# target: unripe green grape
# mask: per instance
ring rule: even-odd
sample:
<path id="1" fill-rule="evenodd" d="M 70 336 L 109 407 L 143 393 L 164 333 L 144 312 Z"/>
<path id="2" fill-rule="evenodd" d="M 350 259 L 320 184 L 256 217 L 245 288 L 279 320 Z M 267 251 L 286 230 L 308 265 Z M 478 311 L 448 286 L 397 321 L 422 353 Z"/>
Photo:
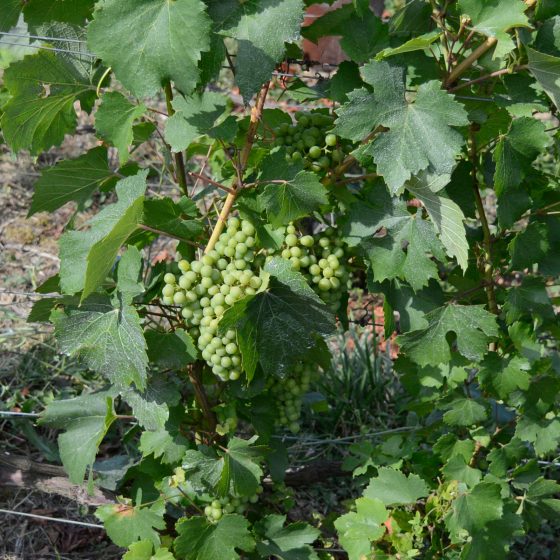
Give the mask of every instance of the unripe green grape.
<path id="1" fill-rule="evenodd" d="M 332 134 L 327 134 L 325 138 L 325 144 L 330 147 L 332 147 L 336 146 L 337 142 L 337 138 L 336 135 Z"/>
<path id="2" fill-rule="evenodd" d="M 321 269 L 328 267 L 328 263 L 327 259 L 323 258 L 319 260 L 318 264 Z"/>
<path id="3" fill-rule="evenodd" d="M 227 344 L 225 348 L 226 352 L 231 355 L 236 353 L 238 348 L 237 349 L 237 344 L 233 342 L 231 342 Z"/>
<path id="4" fill-rule="evenodd" d="M 298 240 L 296 235 L 292 233 L 290 233 L 286 236 L 285 241 L 286 245 L 289 247 L 291 247 L 297 245 Z"/>
<path id="5" fill-rule="evenodd" d="M 179 285 L 183 290 L 187 290 L 192 286 L 192 282 L 186 277 L 185 276 L 181 276 L 179 280 Z"/>
<path id="6" fill-rule="evenodd" d="M 234 257 L 235 253 L 235 249 L 233 247 L 227 246 L 224 251 L 224 255 L 230 258 Z"/>
<path id="7" fill-rule="evenodd" d="M 236 259 L 235 262 L 235 266 L 238 270 L 242 270 L 246 268 L 247 266 L 247 262 L 243 259 Z"/>
<path id="8" fill-rule="evenodd" d="M 294 257 L 301 257 L 302 255 L 302 251 L 300 247 L 296 246 L 292 247 L 291 246 L 290 253 L 293 258 Z"/>
<path id="9" fill-rule="evenodd" d="M 327 291 L 331 289 L 331 284 L 328 278 L 321 278 L 319 281 L 318 286 L 321 291 Z"/>
<path id="10" fill-rule="evenodd" d="M 208 517 L 210 517 L 212 514 L 212 507 L 211 505 L 207 505 L 204 509 L 204 514 Z"/>
<path id="11" fill-rule="evenodd" d="M 230 294 L 230 296 L 236 300 L 241 298 L 243 294 L 241 288 L 237 286 L 233 286 L 231 289 Z"/>
<path id="12" fill-rule="evenodd" d="M 199 274 L 203 265 L 200 261 L 191 261 L 190 266 L 191 266 L 191 270 L 196 273 Z"/>
<path id="13" fill-rule="evenodd" d="M 309 150 L 309 156 L 314 159 L 318 159 L 321 156 L 322 152 L 321 148 L 317 145 L 313 145 Z"/>
<path id="14" fill-rule="evenodd" d="M 243 243 L 246 240 L 247 236 L 242 230 L 238 231 L 237 231 L 234 237 L 234 240 L 239 243 Z"/>
<path id="15" fill-rule="evenodd" d="M 340 288 L 341 284 L 340 280 L 335 276 L 329 279 L 329 280 L 331 284 L 332 288 L 336 290 Z"/>
<path id="16" fill-rule="evenodd" d="M 299 241 L 301 245 L 308 248 L 313 246 L 314 242 L 314 240 L 312 236 L 308 235 L 301 237 Z"/>
<path id="17" fill-rule="evenodd" d="M 162 299 L 163 303 L 166 305 L 173 305 L 173 297 L 168 297 L 164 296 Z"/>
<path id="18" fill-rule="evenodd" d="M 230 217 L 228 221 L 228 227 L 231 227 L 236 230 L 239 228 L 241 224 L 240 219 L 234 216 L 232 217 Z"/>
<path id="19" fill-rule="evenodd" d="M 182 259 L 178 262 L 178 266 L 181 271 L 185 272 L 190 270 L 190 264 L 187 260 L 183 259 Z"/>
<path id="20" fill-rule="evenodd" d="M 287 259 L 289 259 L 291 255 L 291 253 L 290 249 L 284 249 L 281 254 L 282 258 Z"/>
<path id="21" fill-rule="evenodd" d="M 200 270 L 200 273 L 203 278 L 211 278 L 213 270 L 211 265 L 203 265 Z"/>
<path id="22" fill-rule="evenodd" d="M 254 236 L 255 232 L 255 229 L 253 225 L 248 221 L 244 220 L 242 223 L 242 230 L 245 235 L 249 237 L 250 236 Z"/>
<path id="23" fill-rule="evenodd" d="M 328 267 L 324 268 L 322 273 L 324 277 L 325 278 L 329 278 L 333 277 L 334 273 L 333 269 L 327 266 Z"/>
<path id="24" fill-rule="evenodd" d="M 192 284 L 197 281 L 198 275 L 197 277 L 197 273 L 192 270 L 189 270 L 183 274 L 183 278 L 184 277 Z"/>
<path id="25" fill-rule="evenodd" d="M 213 280 L 209 277 L 203 277 L 200 282 L 200 286 L 206 290 L 210 289 L 211 288 L 213 284 Z"/>
<path id="26" fill-rule="evenodd" d="M 192 318 L 193 314 L 193 311 L 187 307 L 184 307 L 181 311 L 181 313 L 184 319 L 188 321 L 188 320 Z"/>
<path id="27" fill-rule="evenodd" d="M 164 297 L 168 297 L 168 298 L 173 296 L 175 292 L 175 288 L 174 285 L 167 283 L 162 290 L 162 293 Z"/>
<path id="28" fill-rule="evenodd" d="M 229 374 L 229 379 L 233 381 L 234 381 L 240 378 L 241 374 L 242 373 L 238 370 L 231 370 Z"/>
<path id="29" fill-rule="evenodd" d="M 317 163 L 323 169 L 328 169 L 330 166 L 330 159 L 326 156 L 324 156 L 320 158 Z"/>
<path id="30" fill-rule="evenodd" d="M 249 286 L 248 286 L 245 291 L 245 295 L 249 296 L 250 295 L 254 295 L 256 292 L 257 291 Z"/>
<path id="31" fill-rule="evenodd" d="M 326 248 L 329 247 L 330 243 L 330 241 L 329 239 L 325 237 L 321 237 L 319 240 L 319 244 L 322 248 Z"/>
<path id="32" fill-rule="evenodd" d="M 186 298 L 185 293 L 181 291 L 174 293 L 173 300 L 174 304 L 178 305 L 182 305 L 187 302 Z"/>
<path id="33" fill-rule="evenodd" d="M 169 285 L 174 285 L 176 282 L 176 278 L 174 274 L 170 273 L 166 273 L 164 276 L 164 282 Z"/>
<path id="34" fill-rule="evenodd" d="M 262 280 L 261 278 L 257 276 L 252 276 L 254 277 L 251 277 L 249 284 L 251 288 L 256 289 L 260 288 L 260 287 L 262 284 Z"/>
<path id="35" fill-rule="evenodd" d="M 338 149 L 334 150 L 333 150 L 331 154 L 331 158 L 334 162 L 338 163 L 342 161 L 344 159 L 344 155 L 342 151 Z"/>

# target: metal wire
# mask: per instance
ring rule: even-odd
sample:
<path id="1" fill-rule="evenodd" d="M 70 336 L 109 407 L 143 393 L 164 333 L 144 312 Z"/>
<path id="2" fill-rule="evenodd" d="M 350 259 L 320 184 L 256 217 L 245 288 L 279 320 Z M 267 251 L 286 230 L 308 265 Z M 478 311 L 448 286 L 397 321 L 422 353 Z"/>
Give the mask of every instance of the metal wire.
<path id="1" fill-rule="evenodd" d="M 57 518 L 34 514 L 14 511 L 2 509 L 0 509 L 0 513 L 11 515 L 15 515 L 38 519 L 52 522 L 56 522 L 69 524 L 81 526 L 98 529 L 105 530 L 104 526 L 96 524 L 65 519 Z"/>
<path id="2" fill-rule="evenodd" d="M 31 417 L 36 418 L 40 416 L 39 414 L 35 413 L 14 412 L 10 411 L 0 411 L 0 416 L 19 417 Z"/>
<path id="3" fill-rule="evenodd" d="M 22 38 L 39 40 L 60 42 L 77 43 L 86 43 L 86 41 L 77 39 L 58 37 L 39 36 L 35 35 L 14 33 L 10 32 L 0 32 L 0 35 L 5 35 L 5 36 Z"/>
<path id="4" fill-rule="evenodd" d="M 5 41 L 0 41 L 0 46 L 5 45 L 27 48 L 31 48 L 47 50 L 56 52 L 72 54 L 76 56 L 86 56 L 92 58 L 97 58 L 97 56 L 90 53 L 78 51 L 74 51 L 66 49 L 62 49 L 53 47 L 48 47 L 40 45 L 26 45 L 18 43 L 14 43 Z"/>

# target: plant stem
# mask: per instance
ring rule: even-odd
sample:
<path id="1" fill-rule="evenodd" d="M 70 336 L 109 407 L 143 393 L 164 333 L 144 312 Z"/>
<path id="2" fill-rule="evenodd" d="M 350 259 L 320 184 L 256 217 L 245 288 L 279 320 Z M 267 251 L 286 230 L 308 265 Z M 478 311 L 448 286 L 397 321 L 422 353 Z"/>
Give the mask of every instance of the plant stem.
<path id="1" fill-rule="evenodd" d="M 236 168 L 238 178 L 236 187 L 228 194 L 210 238 L 204 253 L 210 252 L 214 247 L 223 229 L 238 194 L 243 187 L 242 179 L 255 138 L 258 127 L 262 114 L 267 94 L 270 86 L 270 82 L 266 82 L 262 87 L 256 98 L 255 104 L 251 110 L 250 123 L 247 133 L 246 139 L 239 159 L 239 163 Z"/>
<path id="2" fill-rule="evenodd" d="M 175 177 L 185 196 L 188 196 L 185 165 L 182 152 L 174 153 L 175 167 Z M 171 82 L 167 82 L 165 86 L 165 92 L 168 115 L 172 116 L 175 112 L 172 105 L 173 95 L 172 93 Z"/>
<path id="3" fill-rule="evenodd" d="M 485 287 L 489 308 L 492 313 L 499 314 L 499 309 L 496 300 L 493 277 L 492 245 L 493 241 L 483 203 L 476 174 L 477 170 L 476 162 L 477 154 L 476 144 L 472 128 L 470 134 L 470 156 L 473 167 L 472 174 L 472 183 L 478 215 L 480 220 L 483 233 L 484 259 L 481 265 L 481 271 L 484 277 Z"/>
<path id="4" fill-rule="evenodd" d="M 497 40 L 495 37 L 489 37 L 478 47 L 451 72 L 446 80 L 445 84 L 448 88 L 485 53 L 497 44 Z"/>
<path id="5" fill-rule="evenodd" d="M 210 178 L 200 174 L 198 174 L 194 172 L 189 171 L 188 174 L 194 177 L 212 185 L 226 192 L 231 193 L 233 192 L 232 189 L 220 183 L 215 181 Z"/>
<path id="6" fill-rule="evenodd" d="M 510 68 L 505 68 L 488 74 L 472 80 L 465 82 L 454 87 L 448 90 L 451 93 L 474 84 L 507 74 L 511 74 L 521 70 L 525 70 L 529 67 L 526 65 L 521 65 L 516 67 Z"/>
<path id="7" fill-rule="evenodd" d="M 188 367 L 188 375 L 195 392 L 195 398 L 206 420 L 208 431 L 214 434 L 217 422 L 216 417 L 211 407 L 203 385 L 201 379 L 202 362 L 196 362 Z"/>
<path id="8" fill-rule="evenodd" d="M 138 228 L 143 230 L 152 232 L 157 234 L 162 235 L 175 239 L 192 246 L 198 248 L 199 244 L 187 239 L 180 237 L 152 227 L 142 224 L 138 224 Z"/>

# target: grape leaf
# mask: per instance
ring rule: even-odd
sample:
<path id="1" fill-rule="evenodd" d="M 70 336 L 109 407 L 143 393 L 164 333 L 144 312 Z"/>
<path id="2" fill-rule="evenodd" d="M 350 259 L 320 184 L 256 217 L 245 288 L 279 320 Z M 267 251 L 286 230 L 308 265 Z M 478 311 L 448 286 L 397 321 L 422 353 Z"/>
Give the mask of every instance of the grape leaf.
<path id="1" fill-rule="evenodd" d="M 133 124 L 135 120 L 143 115 L 147 109 L 143 104 L 132 104 L 125 96 L 118 92 L 108 92 L 102 95 L 100 104 L 95 115 L 95 125 L 100 137 L 117 148 L 121 165 L 125 163 L 129 157 L 128 149 L 133 141 Z"/>
<path id="2" fill-rule="evenodd" d="M 520 286 L 513 287 L 508 290 L 507 298 L 504 306 L 507 322 L 512 323 L 524 317 L 538 318 L 539 323 L 555 320 L 555 313 L 548 295 L 545 283 L 541 278 L 533 277 L 525 277 Z"/>
<path id="3" fill-rule="evenodd" d="M 40 26 L 47 22 L 53 21 L 70 23 L 77 25 L 83 25 L 92 12 L 94 4 L 94 0 L 73 0 L 70 8 L 67 0 L 29 0 L 24 3 L 20 2 L 23 6 L 24 19 L 27 24 L 33 26 Z"/>
<path id="4" fill-rule="evenodd" d="M 142 280 L 141 274 L 142 268 L 142 259 L 140 251 L 134 246 L 130 245 L 119 260 L 117 274 L 117 281 L 118 289 L 122 297 L 122 301 L 129 305 L 136 296 L 142 294 L 145 290 Z"/>
<path id="5" fill-rule="evenodd" d="M 0 123 L 5 141 L 15 151 L 27 149 L 36 154 L 62 142 L 66 133 L 74 131 L 76 124 L 76 113 L 74 107 L 76 101 L 80 102 L 83 110 L 89 110 L 95 98 L 95 89 L 85 77 L 68 61 L 47 51 L 40 51 L 10 65 L 4 72 L 3 81 L 11 96 L 10 100 L 3 107 L 4 111 Z"/>
<path id="6" fill-rule="evenodd" d="M 376 540 L 380 539 L 385 533 L 385 528 L 383 524 L 388 519 L 388 513 L 383 504 L 380 500 L 367 497 L 363 497 L 356 500 L 356 512 L 350 512 L 338 518 L 334 523 L 340 543 L 348 553 L 349 560 L 361 560 L 371 555 L 371 543 Z"/>
<path id="7" fill-rule="evenodd" d="M 115 73 L 124 86 L 139 97 L 153 95 L 158 92 L 164 82 L 171 81 L 185 94 L 189 94 L 197 84 L 199 73 L 198 65 L 202 52 L 209 49 L 210 19 L 206 13 L 204 4 L 199 0 L 178 0 L 172 3 L 165 0 L 106 0 L 98 5 L 93 20 L 88 27 L 88 45 Z"/>
<path id="8" fill-rule="evenodd" d="M 531 117 L 522 117 L 512 121 L 510 128 L 506 135 L 502 136 L 496 146 L 493 156 L 496 166 L 494 177 L 494 186 L 498 199 L 498 216 L 500 223 L 503 227 L 511 227 L 530 203 L 530 198 L 526 205 L 522 205 L 518 208 L 511 209 L 509 205 L 505 204 L 503 209 L 499 207 L 503 200 L 504 204 L 519 190 L 526 190 L 521 185 L 531 168 L 531 164 L 535 159 L 550 143 L 550 138 L 545 131 L 545 124 Z"/>
<path id="9" fill-rule="evenodd" d="M 422 172 L 406 184 L 406 188 L 422 202 L 428 213 L 444 247 L 449 255 L 456 258 L 459 265 L 465 272 L 468 266 L 469 247 L 463 222 L 465 218 L 461 208 L 448 197 L 437 194 L 449 181 L 449 175 L 432 175 L 426 172 Z"/>
<path id="10" fill-rule="evenodd" d="M 198 352 L 190 335 L 182 329 L 177 329 L 172 332 L 167 332 L 152 330 L 146 330 L 145 335 L 148 351 L 149 362 L 156 363 L 163 368 L 176 369 L 184 368 L 188 364 L 193 363 L 197 359 Z"/>
<path id="11" fill-rule="evenodd" d="M 447 338 L 448 333 L 453 332 L 456 337 L 456 343 L 458 352 L 467 358 L 474 361 L 480 360 L 487 351 L 488 338 L 499 335 L 495 316 L 485 310 L 483 305 L 472 305 L 464 306 L 456 304 L 449 304 L 427 313 L 428 326 L 399 336 L 396 341 L 401 345 L 403 352 L 420 365 L 436 365 L 449 362 L 452 356 Z"/>
<path id="12" fill-rule="evenodd" d="M 165 528 L 165 522 L 163 517 L 165 512 L 165 501 L 158 500 L 148 507 L 139 504 L 135 507 L 123 504 L 109 504 L 99 507 L 94 514 L 103 522 L 107 533 L 113 542 L 119 546 L 126 547 L 139 540 L 149 540 L 155 547 L 159 547 L 160 543 L 159 535 L 155 529 L 161 530 Z"/>
<path id="13" fill-rule="evenodd" d="M 22 5 L 21 0 L 5 0 L 2 4 L 2 12 L 0 12 L 0 31 L 8 31 L 17 25 L 18 21 L 21 11 Z"/>
<path id="14" fill-rule="evenodd" d="M 334 132 L 346 138 L 356 141 L 362 140 L 379 127 L 386 127 L 388 131 L 379 131 L 376 137 L 364 150 L 364 154 L 373 157 L 378 171 L 384 178 L 392 194 L 400 193 L 406 181 L 419 172 L 430 167 L 436 175 L 450 174 L 455 164 L 455 160 L 464 142 L 462 135 L 451 127 L 468 125 L 466 110 L 452 96 L 442 90 L 439 81 L 424 82 L 419 88 L 414 103 L 409 103 L 405 96 L 406 84 L 405 69 L 385 61 L 373 61 L 362 67 L 362 76 L 365 82 L 373 86 L 374 94 L 362 88 L 347 95 L 350 101 L 339 109 Z"/>
<path id="15" fill-rule="evenodd" d="M 178 559 L 191 560 L 236 560 L 241 558 L 235 549 L 240 549 L 246 552 L 254 550 L 255 542 L 248 529 L 248 521 L 240 515 L 224 515 L 216 524 L 210 523 L 204 517 L 198 516 L 180 519 L 176 525 L 178 536 L 174 542 L 174 549 Z"/>
<path id="16" fill-rule="evenodd" d="M 116 419 L 113 409 L 112 398 L 105 392 L 94 394 L 85 394 L 72 399 L 54 401 L 47 405 L 39 420 L 39 424 L 67 430 L 58 436 L 59 451 L 61 459 L 71 481 L 77 484 L 82 484 L 87 468 L 91 472 L 99 445 L 112 424 Z"/>
<path id="17" fill-rule="evenodd" d="M 310 214 L 324 204 L 328 204 L 327 191 L 315 173 L 300 171 L 295 177 L 280 184 L 267 184 L 259 196 L 259 201 L 266 209 L 270 223 L 276 228 Z"/>
<path id="18" fill-rule="evenodd" d="M 526 391 L 529 387 L 531 376 L 529 372 L 530 364 L 523 358 L 519 356 L 515 356 L 508 358 L 504 358 L 495 353 L 490 353 L 486 357 L 478 374 L 482 387 L 488 390 L 493 390 L 498 397 L 502 400 L 506 400 L 512 392 L 520 389 Z"/>
<path id="19" fill-rule="evenodd" d="M 71 231 L 64 233 L 60 240 L 61 265 L 60 274 L 62 291 L 72 294 L 82 290 L 82 301 L 102 283 L 113 266 L 116 257 L 121 246 L 137 227 L 141 219 L 146 185 L 147 170 L 143 170 L 136 175 L 123 179 L 116 184 L 118 202 L 105 208 L 89 221 L 90 229 L 86 231 Z"/>
<path id="20" fill-rule="evenodd" d="M 486 482 L 482 482 L 475 486 L 471 492 L 460 495 L 453 503 L 451 512 L 446 519 L 446 526 L 453 535 L 458 535 L 461 530 L 466 530 L 472 535 L 484 529 L 487 524 L 501 518 L 503 513 L 503 502 L 501 496 L 501 488 L 498 484 Z"/>
<path id="21" fill-rule="evenodd" d="M 183 197 L 179 203 L 174 202 L 171 198 L 165 197 L 158 199 L 150 199 L 144 201 L 144 209 L 142 219 L 142 224 L 151 228 L 182 240 L 189 240 L 195 238 L 201 234 L 204 228 L 201 222 L 197 220 L 187 219 L 190 217 L 194 217 L 198 216 L 198 210 L 194 206 L 194 213 L 186 212 L 183 203 L 190 200 Z"/>
<path id="22" fill-rule="evenodd" d="M 526 47 L 529 62 L 528 67 L 530 72 L 534 76 L 541 86 L 551 99 L 556 107 L 560 109 L 560 58 L 558 57 L 543 53 L 530 48 Z"/>
<path id="23" fill-rule="evenodd" d="M 34 186 L 33 197 L 28 216 L 44 211 L 54 211 L 70 201 L 76 201 L 80 207 L 90 198 L 92 194 L 108 180 L 115 176 L 109 167 L 106 147 L 96 147 L 75 159 L 71 160 L 63 160 L 55 165 L 44 170 Z"/>
<path id="24" fill-rule="evenodd" d="M 364 492 L 364 497 L 374 500 L 378 500 L 386 506 L 411 504 L 415 503 L 420 498 L 425 497 L 429 494 L 429 489 L 425 482 L 416 474 L 409 474 L 408 477 L 400 471 L 389 467 L 383 467 L 378 469 L 378 473 L 377 477 L 372 478 L 368 486 Z"/>
<path id="25" fill-rule="evenodd" d="M 254 494 L 264 473 L 259 464 L 262 460 L 264 450 L 263 446 L 253 446 L 253 440 L 245 440 L 233 437 L 229 442 L 226 450 L 213 457 L 210 453 L 194 450 L 189 450 L 184 454 L 183 467 L 191 478 L 195 472 L 198 479 L 213 489 L 221 496 L 225 496 L 231 493 L 237 496 L 250 496 Z"/>
<path id="26" fill-rule="evenodd" d="M 158 548 L 153 555 L 153 543 L 148 540 L 142 540 L 134 543 L 129 546 L 129 550 L 123 555 L 123 560 L 175 560 L 173 554 L 165 547 Z"/>
<path id="27" fill-rule="evenodd" d="M 309 545 L 319 537 L 320 533 L 318 530 L 303 522 L 293 523 L 285 527 L 284 526 L 286 519 L 286 515 L 268 515 L 258 523 L 256 528 L 262 535 L 261 539 L 257 544 L 257 552 L 263 557 L 273 557 L 282 560 L 317 560 L 319 558 L 313 549 Z"/>
<path id="28" fill-rule="evenodd" d="M 441 31 L 432 31 L 413 38 L 405 42 L 401 45 L 397 47 L 384 49 L 375 56 L 376 60 L 380 60 L 400 54 L 422 50 L 426 50 L 434 42 L 439 39 L 441 35 Z"/>
<path id="29" fill-rule="evenodd" d="M 489 37 L 494 37 L 499 41 L 494 53 L 494 57 L 503 57 L 516 47 L 508 31 L 516 27 L 529 27 L 529 22 L 525 13 L 527 6 L 522 0 L 496 0 L 492 2 L 480 2 L 477 0 L 459 0 L 459 8 L 462 14 L 469 16 L 474 30 Z"/>
<path id="30" fill-rule="evenodd" d="M 179 152 L 187 149 L 190 144 L 198 137 L 208 133 L 215 126 L 218 119 L 223 115 L 226 108 L 226 99 L 222 93 L 206 92 L 202 95 L 195 95 L 187 98 L 180 96 L 173 99 L 173 107 L 175 112 L 165 123 L 165 138 L 173 152 Z"/>
<path id="31" fill-rule="evenodd" d="M 334 331 L 334 318 L 328 309 L 307 283 L 301 274 L 292 270 L 290 263 L 280 258 L 273 258 L 263 269 L 272 276 L 267 289 L 239 301 L 226 311 L 219 324 L 220 331 L 237 327 L 244 361 L 247 352 L 257 357 L 265 373 L 283 377 L 289 373 L 297 359 L 309 353 L 317 344 L 317 337 L 326 337 Z"/>
<path id="32" fill-rule="evenodd" d="M 295 42 L 299 39 L 304 7 L 304 0 L 256 0 L 240 3 L 236 0 L 211 0 L 209 11 L 219 28 L 221 34 L 236 39 L 239 44 L 235 61 L 235 80 L 244 99 L 248 101 L 264 82 L 268 82 L 277 63 L 284 57 L 285 43 Z"/>
<path id="33" fill-rule="evenodd" d="M 532 264 L 539 263 L 545 259 L 553 249 L 549 241 L 548 229 L 544 223 L 533 221 L 528 224 L 526 228 L 515 235 L 508 245 L 508 249 L 511 256 L 511 268 L 514 270 L 522 270 L 526 268 L 530 268 Z"/>
<path id="34" fill-rule="evenodd" d="M 449 406 L 449 410 L 443 415 L 443 419 L 446 424 L 453 426 L 471 426 L 484 421 L 486 419 L 487 415 L 485 407 L 481 404 L 473 399 L 467 398 L 461 398 L 453 401 Z"/>
<path id="35" fill-rule="evenodd" d="M 518 420 L 515 431 L 515 436 L 521 440 L 532 443 L 536 454 L 542 456 L 556 451 L 560 442 L 560 419 L 556 417 L 550 418 L 534 417 L 530 415 L 524 415 Z"/>
<path id="36" fill-rule="evenodd" d="M 180 399 L 180 394 L 175 386 L 171 383 L 166 381 L 161 377 L 156 377 L 151 379 L 145 391 L 141 392 L 131 387 L 123 388 L 119 388 L 121 394 L 123 398 L 132 408 L 133 413 L 141 426 L 148 430 L 158 430 L 164 427 L 169 417 L 169 410 L 168 405 L 173 406 L 177 405 Z"/>
<path id="37" fill-rule="evenodd" d="M 347 4 L 333 11 L 329 11 L 302 29 L 302 35 L 313 42 L 318 43 L 319 38 L 326 36 L 341 36 L 340 45 L 344 51 L 353 61 L 362 63 L 367 61 L 382 49 L 388 45 L 388 27 L 382 23 L 381 19 L 375 16 L 368 6 L 359 15 L 351 4 Z"/>
<path id="38" fill-rule="evenodd" d="M 135 309 L 128 305 L 118 304 L 116 308 L 106 296 L 96 296 L 88 299 L 80 306 L 67 306 L 64 311 L 56 312 L 52 319 L 55 326 L 55 332 L 61 351 L 71 356 L 80 357 L 89 368 L 102 374 L 119 386 L 126 386 L 133 383 L 139 388 L 145 388 L 147 364 L 146 346 L 139 317 Z"/>
<path id="39" fill-rule="evenodd" d="M 156 431 L 145 431 L 141 434 L 139 448 L 144 456 L 152 455 L 156 458 L 161 458 L 162 462 L 168 464 L 175 465 L 180 462 L 188 448 L 187 445 L 189 442 L 180 437 L 173 437 L 166 429 L 160 429 Z"/>
<path id="40" fill-rule="evenodd" d="M 480 470 L 470 467 L 464 457 L 457 455 L 451 458 L 443 468 L 442 472 L 448 482 L 455 480 L 464 483 L 470 488 L 476 486 L 480 481 L 482 474 Z"/>

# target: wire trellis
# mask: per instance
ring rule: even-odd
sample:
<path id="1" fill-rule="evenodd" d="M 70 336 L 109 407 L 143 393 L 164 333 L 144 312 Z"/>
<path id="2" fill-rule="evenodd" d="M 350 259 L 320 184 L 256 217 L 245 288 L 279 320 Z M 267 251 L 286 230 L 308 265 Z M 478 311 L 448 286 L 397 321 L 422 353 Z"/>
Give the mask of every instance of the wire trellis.
<path id="1" fill-rule="evenodd" d="M 0 509 L 0 514 L 14 515 L 37 519 L 39 520 L 53 522 L 62 523 L 80 526 L 97 529 L 105 531 L 105 527 L 102 525 L 85 522 L 77 521 L 69 519 L 63 518 L 57 518 L 41 515 L 23 512 L 20 512 L 12 510 Z"/>

